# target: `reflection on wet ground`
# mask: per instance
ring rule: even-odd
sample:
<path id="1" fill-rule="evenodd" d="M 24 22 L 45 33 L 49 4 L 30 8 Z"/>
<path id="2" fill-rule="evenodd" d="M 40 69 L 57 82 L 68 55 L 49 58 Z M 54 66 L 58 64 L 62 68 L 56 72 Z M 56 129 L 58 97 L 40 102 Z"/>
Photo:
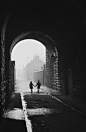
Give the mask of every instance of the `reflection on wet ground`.
<path id="1" fill-rule="evenodd" d="M 53 114 L 51 115 L 58 113 L 64 113 L 65 111 L 65 113 L 69 111 L 66 109 L 65 110 L 61 108 L 56 109 L 42 108 L 37 108 L 35 109 L 27 109 L 27 111 L 28 117 L 33 116 L 34 116 L 38 115 L 36 116 L 41 115 L 50 115 Z M 3 116 L 3 117 L 12 119 L 21 120 L 25 120 L 24 113 L 22 109 L 15 108 L 12 110 L 6 110 Z"/>
<path id="2" fill-rule="evenodd" d="M 3 117 L 13 119 L 20 120 L 24 120 L 24 114 L 22 109 L 15 108 L 12 110 L 6 110 L 3 116 Z"/>
<path id="3" fill-rule="evenodd" d="M 21 131 L 26 132 L 26 131 L 31 132 L 68 132 L 78 131 L 82 129 L 83 132 L 84 132 L 85 123 L 85 119 L 82 116 L 75 112 L 70 108 L 63 105 L 62 103 L 48 95 L 42 91 L 38 94 L 36 89 L 35 88 L 34 93 L 31 94 L 29 89 L 28 88 L 28 83 L 26 84 L 25 82 L 17 85 L 19 86 L 18 91 L 17 88 L 15 93 L 15 90 L 11 97 L 4 114 L 3 116 L 5 120 L 4 130 L 5 130 L 6 127 L 6 131 L 3 131 L 4 132 L 23 132 Z M 0 132 L 2 132 L 1 130 Z"/>
<path id="4" fill-rule="evenodd" d="M 36 109 L 27 109 L 27 113 L 30 118 L 30 116 L 41 115 L 47 115 L 51 114 L 59 112 L 58 113 L 62 112 L 59 110 L 57 110 L 45 108 L 38 108 Z M 12 109 L 14 110 L 6 110 L 3 116 L 3 117 L 8 118 L 19 120 L 25 120 L 24 115 L 24 114 L 23 110 L 16 108 Z"/>

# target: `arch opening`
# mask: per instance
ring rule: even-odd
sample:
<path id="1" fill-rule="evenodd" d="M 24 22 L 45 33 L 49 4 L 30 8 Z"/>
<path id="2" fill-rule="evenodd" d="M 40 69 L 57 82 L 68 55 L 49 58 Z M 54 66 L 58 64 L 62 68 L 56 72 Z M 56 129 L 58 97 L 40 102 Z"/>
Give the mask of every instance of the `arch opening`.
<path id="1" fill-rule="evenodd" d="M 15 59 L 15 65 L 16 75 L 16 79 L 20 79 L 19 78 L 20 75 L 21 79 L 30 79 L 34 80 L 33 75 L 32 75 L 34 71 L 41 71 L 43 69 L 43 65 L 46 64 L 46 50 L 45 46 L 41 43 L 35 40 L 31 39 L 25 39 L 27 40 L 23 40 L 17 43 L 17 45 L 15 45 L 12 51 L 11 56 L 11 61 L 14 61 Z"/>
<path id="2" fill-rule="evenodd" d="M 56 52 L 57 54 L 56 49 L 56 44 L 54 40 L 50 37 L 47 35 L 37 31 L 31 31 L 33 32 L 29 32 L 23 33 L 16 37 L 13 41 L 10 47 L 10 55 L 11 57 L 11 53 L 14 46 L 20 41 L 26 39 L 33 39 L 42 43 L 46 48 L 49 52 L 50 55 L 54 54 L 56 56 L 57 55 Z"/>
<path id="3" fill-rule="evenodd" d="M 51 88 L 57 89 L 59 88 L 58 75 L 58 52 L 57 50 L 55 41 L 49 37 L 49 36 L 39 32 L 29 32 L 27 33 L 23 33 L 17 37 L 16 37 L 12 43 L 11 47 L 10 48 L 10 57 L 11 59 L 11 54 L 13 49 L 15 46 L 16 45 L 22 41 L 26 40 L 29 39 L 27 40 L 33 39 L 31 40 L 38 41 L 38 42 L 43 44 L 46 49 L 46 58 L 45 56 L 46 60 L 46 64 L 45 62 L 43 69 L 43 74 L 45 71 L 46 76 L 45 78 L 47 79 L 43 79 L 43 84 Z M 37 76 L 37 73 L 35 73 L 35 76 Z"/>

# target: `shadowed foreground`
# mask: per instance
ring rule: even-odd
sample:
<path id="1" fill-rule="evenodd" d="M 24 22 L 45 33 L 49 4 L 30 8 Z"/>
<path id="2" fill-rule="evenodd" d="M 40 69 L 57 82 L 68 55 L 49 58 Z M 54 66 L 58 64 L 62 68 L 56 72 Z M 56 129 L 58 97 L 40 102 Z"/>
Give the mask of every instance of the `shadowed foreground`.
<path id="1" fill-rule="evenodd" d="M 28 86 L 28 82 L 22 82 L 20 81 L 17 85 L 15 90 L 11 96 L 8 103 L 7 107 L 3 116 L 3 120 L 2 125 L 0 132 L 28 132 L 51 132 L 85 132 L 86 130 L 86 117 L 82 115 L 77 112 L 73 111 L 70 107 L 65 106 L 64 104 L 53 98 L 52 99 L 52 95 L 49 95 L 43 91 L 43 88 L 41 88 L 39 95 L 35 87 L 32 94 L 31 94 L 29 89 Z M 55 96 L 54 94 L 53 96 Z"/>

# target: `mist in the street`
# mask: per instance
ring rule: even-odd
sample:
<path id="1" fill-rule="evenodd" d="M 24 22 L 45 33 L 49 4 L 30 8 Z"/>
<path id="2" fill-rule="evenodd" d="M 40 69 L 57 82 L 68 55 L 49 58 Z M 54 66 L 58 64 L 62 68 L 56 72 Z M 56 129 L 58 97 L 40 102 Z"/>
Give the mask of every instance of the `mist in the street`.
<path id="1" fill-rule="evenodd" d="M 42 69 L 38 67 L 40 66 L 37 65 L 38 61 L 40 61 L 44 63 L 46 62 L 46 50 L 45 46 L 41 43 L 35 40 L 28 39 L 26 40 L 20 41 L 13 49 L 12 51 L 11 58 L 12 61 L 15 61 L 15 69 L 16 69 L 15 73 L 16 79 L 28 78 L 28 75 L 26 75 L 27 70 L 26 70 L 28 66 L 27 67 L 28 64 L 33 62 L 33 61 L 35 62 L 31 65 L 32 69 L 29 69 L 29 71 L 31 70 L 35 71 L 33 70 L 38 70 L 38 71 Z M 30 73 L 30 76 L 34 76 L 32 74 L 34 73 Z M 44 65 L 42 64 L 41 64 L 40 67 Z M 35 60 L 40 59 L 37 61 Z M 33 79 L 32 77 L 31 79 Z M 40 58 L 37 58 L 38 57 Z M 38 68 L 35 68 L 36 67 Z"/>
<path id="2" fill-rule="evenodd" d="M 23 67 L 24 66 L 32 60 L 35 54 L 39 55 L 40 59 L 45 62 L 46 60 L 45 53 L 46 55 L 45 47 L 42 43 L 36 40 L 28 39 L 27 40 L 19 41 L 21 42 L 17 43 L 17 45 L 13 48 L 11 56 L 11 60 L 15 60 L 16 62 L 16 69 L 22 69 Z"/>

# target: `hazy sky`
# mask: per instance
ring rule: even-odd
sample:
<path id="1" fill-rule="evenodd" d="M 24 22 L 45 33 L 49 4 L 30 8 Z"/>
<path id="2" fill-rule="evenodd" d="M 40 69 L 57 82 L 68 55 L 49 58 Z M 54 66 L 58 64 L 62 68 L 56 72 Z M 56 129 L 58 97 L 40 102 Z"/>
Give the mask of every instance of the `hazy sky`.
<path id="1" fill-rule="evenodd" d="M 45 54 L 45 49 L 46 49 L 44 45 L 38 41 L 30 39 L 26 39 L 28 40 L 19 41 L 21 42 L 17 43 L 17 45 L 13 48 L 11 56 L 11 60 L 15 60 L 16 64 L 16 69 L 21 68 L 23 68 L 23 64 L 25 66 L 27 63 L 27 58 L 25 57 L 28 57 L 28 62 L 30 62 L 33 58 L 34 54 L 38 54 L 37 55 L 39 54 L 41 60 L 43 60 L 45 62 L 46 61 L 45 56 L 46 52 Z"/>

